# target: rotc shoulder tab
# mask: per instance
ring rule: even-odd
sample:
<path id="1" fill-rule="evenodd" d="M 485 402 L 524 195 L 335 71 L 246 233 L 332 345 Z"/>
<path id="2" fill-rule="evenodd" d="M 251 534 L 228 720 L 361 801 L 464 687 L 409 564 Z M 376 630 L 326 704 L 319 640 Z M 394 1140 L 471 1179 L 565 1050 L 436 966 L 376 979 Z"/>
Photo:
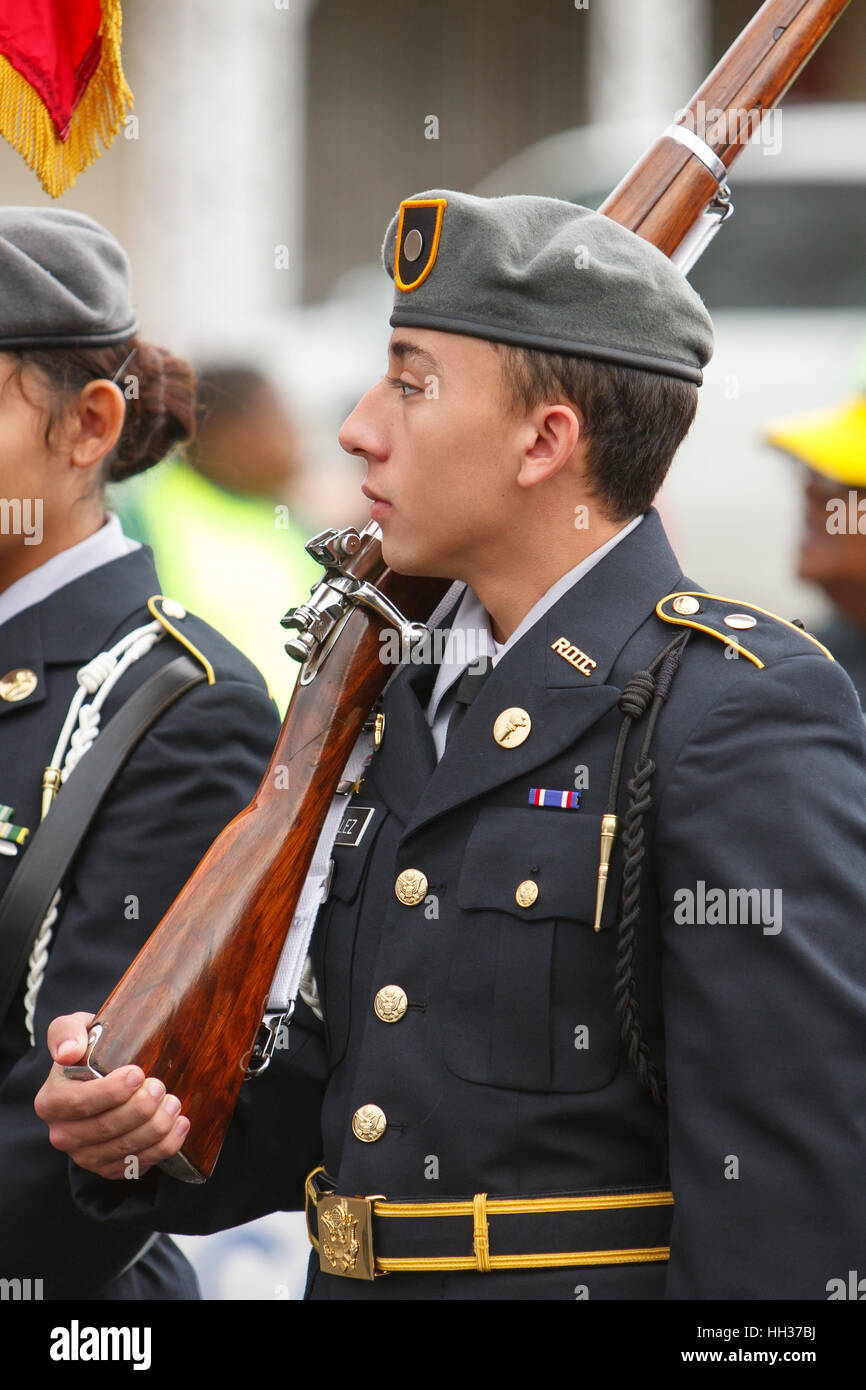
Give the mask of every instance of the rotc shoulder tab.
<path id="1" fill-rule="evenodd" d="M 660 600 L 656 606 L 656 614 L 666 623 L 688 627 L 710 634 L 748 659 L 760 669 L 786 656 L 801 655 L 815 649 L 829 660 L 835 660 L 829 650 L 799 626 L 753 604 L 696 590 L 672 592 Z"/>

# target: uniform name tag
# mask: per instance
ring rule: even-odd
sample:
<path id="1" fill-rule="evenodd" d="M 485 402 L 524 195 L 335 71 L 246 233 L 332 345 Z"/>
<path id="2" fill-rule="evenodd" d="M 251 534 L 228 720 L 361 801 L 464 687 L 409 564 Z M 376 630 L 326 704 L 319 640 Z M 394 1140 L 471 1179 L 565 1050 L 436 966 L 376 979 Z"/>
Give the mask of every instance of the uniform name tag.
<path id="1" fill-rule="evenodd" d="M 354 805 L 348 807 L 335 837 L 334 844 L 352 847 L 357 847 L 360 843 L 367 828 L 374 814 L 374 808 Z"/>

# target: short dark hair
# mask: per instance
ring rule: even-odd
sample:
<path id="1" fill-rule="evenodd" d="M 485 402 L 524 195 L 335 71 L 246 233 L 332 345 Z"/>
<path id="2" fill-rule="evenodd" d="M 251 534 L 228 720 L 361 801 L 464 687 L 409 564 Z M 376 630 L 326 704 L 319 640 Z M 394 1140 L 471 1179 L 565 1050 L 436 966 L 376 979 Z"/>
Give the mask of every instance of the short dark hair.
<path id="1" fill-rule="evenodd" d="M 615 521 L 626 521 L 648 510 L 660 488 L 678 448 L 692 424 L 697 409 L 698 387 L 693 383 L 652 372 L 576 356 L 550 353 L 520 346 L 493 343 L 502 361 L 502 373 L 510 407 L 531 410 L 543 402 L 565 401 L 578 411 L 587 441 L 588 481 L 591 495 L 598 497 L 608 518 Z"/>

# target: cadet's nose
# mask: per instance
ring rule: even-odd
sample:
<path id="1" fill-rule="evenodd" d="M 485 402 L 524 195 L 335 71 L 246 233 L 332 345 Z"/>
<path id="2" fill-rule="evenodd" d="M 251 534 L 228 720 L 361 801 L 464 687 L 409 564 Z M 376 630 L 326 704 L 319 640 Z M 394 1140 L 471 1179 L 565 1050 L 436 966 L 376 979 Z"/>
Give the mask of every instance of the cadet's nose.
<path id="1" fill-rule="evenodd" d="M 379 388 L 385 384 L 380 383 L 365 394 L 345 421 L 338 435 L 340 445 L 344 451 L 370 459 L 386 459 L 389 451 L 387 436 L 380 420 L 379 402 L 381 393 Z"/>

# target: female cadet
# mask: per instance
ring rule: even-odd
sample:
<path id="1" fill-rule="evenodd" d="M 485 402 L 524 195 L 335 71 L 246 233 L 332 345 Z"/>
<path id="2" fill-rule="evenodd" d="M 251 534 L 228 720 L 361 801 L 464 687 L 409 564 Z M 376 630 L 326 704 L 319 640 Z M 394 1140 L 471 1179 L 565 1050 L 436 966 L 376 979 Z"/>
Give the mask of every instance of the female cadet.
<path id="1" fill-rule="evenodd" d="M 0 221 L 0 922 L 7 888 L 39 846 L 37 831 L 59 806 L 78 814 L 83 785 L 69 774 L 94 755 L 113 717 L 153 676 L 186 652 L 197 677 L 149 726 L 113 778 L 44 916 L 37 912 L 38 937 L 17 962 L 0 946 L 0 987 L 8 1003 L 0 1013 L 0 1271 L 24 1297 L 110 1299 L 198 1297 L 195 1274 L 168 1237 L 106 1231 L 72 1206 L 64 1155 L 48 1146 L 32 1102 L 51 1060 L 45 1048 L 46 1025 L 72 997 L 98 1008 L 220 830 L 252 798 L 279 730 L 276 710 L 258 670 L 215 631 L 161 594 L 150 550 L 125 537 L 117 518 L 104 510 L 104 486 L 148 469 L 192 431 L 194 380 L 188 364 L 138 339 L 126 255 L 114 238 L 89 217 L 64 209 L 2 208 Z"/>

